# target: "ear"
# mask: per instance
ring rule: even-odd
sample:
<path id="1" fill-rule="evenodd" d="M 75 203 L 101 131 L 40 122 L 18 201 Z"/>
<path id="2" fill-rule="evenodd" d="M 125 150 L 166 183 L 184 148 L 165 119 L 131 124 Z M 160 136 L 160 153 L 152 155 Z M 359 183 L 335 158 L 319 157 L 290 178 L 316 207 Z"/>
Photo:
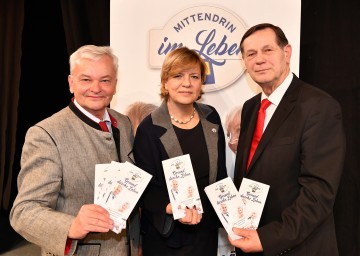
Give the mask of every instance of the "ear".
<path id="1" fill-rule="evenodd" d="M 73 88 L 74 85 L 73 78 L 70 74 L 68 77 L 69 91 L 73 94 L 74 93 Z"/>
<path id="2" fill-rule="evenodd" d="M 284 49 L 285 57 L 288 63 L 290 63 L 291 56 L 292 52 L 292 48 L 290 44 L 289 44 L 285 46 Z"/>
<path id="3" fill-rule="evenodd" d="M 116 79 L 115 84 L 114 92 L 113 95 L 115 95 L 117 90 L 117 85 L 118 79 Z"/>

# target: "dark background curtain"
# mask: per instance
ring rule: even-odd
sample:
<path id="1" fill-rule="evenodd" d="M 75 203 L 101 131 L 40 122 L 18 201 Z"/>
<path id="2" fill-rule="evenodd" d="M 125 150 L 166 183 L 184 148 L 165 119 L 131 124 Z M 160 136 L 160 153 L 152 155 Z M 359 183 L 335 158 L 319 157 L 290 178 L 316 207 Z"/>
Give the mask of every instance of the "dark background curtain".
<path id="1" fill-rule="evenodd" d="M 22 239 L 10 227 L 8 217 L 13 201 L 17 193 L 16 178 L 20 168 L 20 157 L 26 131 L 32 125 L 66 106 L 72 97 L 68 89 L 67 76 L 69 72 L 68 57 L 76 49 L 84 44 L 110 45 L 110 0 L 54 0 L 50 1 L 0 0 L 0 102 L 1 110 L 0 143 L 0 253 L 4 252 Z M 359 149 L 360 141 L 360 66 L 357 61 L 360 57 L 360 24 L 359 20 L 360 1 L 356 0 L 303 0 L 301 14 L 300 78 L 326 91 L 338 100 L 342 107 L 347 138 L 347 152 L 344 173 L 335 206 L 336 225 L 340 254 L 345 256 L 360 255 L 360 216 L 359 211 L 360 199 Z"/>

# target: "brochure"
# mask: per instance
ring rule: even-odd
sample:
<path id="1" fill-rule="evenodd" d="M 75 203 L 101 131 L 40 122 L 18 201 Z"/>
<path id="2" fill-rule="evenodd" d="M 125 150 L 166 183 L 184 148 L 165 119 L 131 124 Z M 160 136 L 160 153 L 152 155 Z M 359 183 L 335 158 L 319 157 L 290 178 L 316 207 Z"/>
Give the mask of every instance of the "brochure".
<path id="1" fill-rule="evenodd" d="M 240 237 L 235 234 L 232 230 L 234 226 L 236 227 L 250 229 L 256 229 L 258 226 L 269 189 L 269 185 L 264 184 L 259 182 L 244 178 L 238 191 L 230 177 L 227 177 L 206 187 L 205 191 L 223 226 L 226 231 L 232 239 L 239 239 Z"/>
<path id="2" fill-rule="evenodd" d="M 194 173 L 189 153 L 184 155 L 172 158 L 162 161 L 169 197 L 172 207 L 174 220 L 179 219 L 186 215 L 185 211 L 186 207 L 191 208 L 195 206 L 199 214 L 203 213 L 203 210 Z"/>
<path id="3" fill-rule="evenodd" d="M 122 163 L 113 161 L 109 164 L 99 164 L 95 166 L 95 178 L 94 199 L 94 203 L 102 206 L 109 211 L 110 215 L 114 222 L 114 226 L 113 231 L 116 233 L 120 233 L 126 226 L 126 221 L 137 203 L 149 182 L 152 176 L 136 166 L 128 162 Z"/>

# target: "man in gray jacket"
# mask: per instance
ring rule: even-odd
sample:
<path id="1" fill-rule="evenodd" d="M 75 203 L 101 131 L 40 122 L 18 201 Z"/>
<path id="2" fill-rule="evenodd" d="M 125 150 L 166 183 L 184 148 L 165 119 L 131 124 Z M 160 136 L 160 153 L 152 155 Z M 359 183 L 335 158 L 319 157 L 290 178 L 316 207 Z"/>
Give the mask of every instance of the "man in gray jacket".
<path id="1" fill-rule="evenodd" d="M 18 178 L 18 194 L 10 214 L 11 226 L 27 240 L 42 247 L 42 255 L 122 255 L 138 255 L 139 230 L 133 218 L 137 215 L 137 209 L 133 212 L 127 224 L 127 229 L 118 234 L 112 232 L 113 222 L 110 218 L 108 211 L 99 205 L 94 204 L 94 187 L 95 165 L 107 163 L 114 161 L 123 162 L 128 161 L 132 162 L 131 154 L 133 139 L 133 132 L 131 123 L 127 117 L 107 107 L 116 91 L 118 64 L 118 60 L 110 47 L 87 45 L 80 48 L 70 56 L 70 74 L 68 78 L 70 90 L 74 97 L 68 106 L 46 119 L 38 123 L 29 129 L 26 136 L 21 159 L 21 168 Z"/>

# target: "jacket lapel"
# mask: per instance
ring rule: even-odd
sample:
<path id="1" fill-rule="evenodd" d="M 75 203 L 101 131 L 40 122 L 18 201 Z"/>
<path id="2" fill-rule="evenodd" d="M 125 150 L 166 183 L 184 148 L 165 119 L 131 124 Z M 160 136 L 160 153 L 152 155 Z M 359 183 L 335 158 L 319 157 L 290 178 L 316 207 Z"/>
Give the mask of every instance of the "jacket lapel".
<path id="1" fill-rule="evenodd" d="M 209 177 L 209 181 L 212 182 L 216 181 L 217 171 L 217 160 L 218 156 L 217 152 L 218 138 L 217 134 L 219 126 L 208 121 L 207 121 L 206 117 L 213 111 L 205 105 L 201 104 L 195 104 L 196 111 L 197 111 L 200 117 L 209 155 L 210 164 Z M 159 108 L 155 110 L 152 114 L 153 124 L 160 126 L 166 129 L 166 131 L 160 138 L 161 141 L 169 157 L 172 158 L 178 156 L 183 155 L 181 147 L 172 124 L 170 120 L 170 117 L 165 100 Z"/>
<path id="2" fill-rule="evenodd" d="M 211 184 L 216 181 L 217 174 L 218 150 L 218 139 L 219 125 L 212 123 L 208 121 L 200 113 L 202 127 L 204 134 L 208 152 L 209 158 L 209 183 Z"/>
<path id="3" fill-rule="evenodd" d="M 293 109 L 297 100 L 299 91 L 299 86 L 297 86 L 297 80 L 294 75 L 294 78 L 288 89 L 284 95 L 265 130 L 263 134 L 249 166 L 248 172 L 251 171 L 251 167 L 252 167 L 271 140 L 276 132 L 278 131 L 281 126 Z M 247 157 L 249 153 L 249 149 L 247 155 Z M 254 130 L 254 126 L 252 130 Z M 250 143 L 249 145 L 251 145 L 251 141 Z"/>
<path id="4" fill-rule="evenodd" d="M 177 139 L 177 137 L 170 120 L 170 116 L 167 107 L 166 102 L 164 101 L 159 108 L 154 111 L 153 110 L 152 117 L 154 125 L 160 126 L 166 129 L 166 131 L 160 138 L 161 141 L 170 159 L 171 158 L 178 156 L 183 155 L 183 153 L 180 145 Z"/>
<path id="5" fill-rule="evenodd" d="M 242 116 L 243 114 L 243 118 L 242 123 L 249 125 L 247 126 L 241 126 L 245 128 L 243 128 L 240 133 L 240 140 L 238 146 L 243 143 L 244 147 L 242 148 L 238 147 L 238 151 L 237 155 L 236 160 L 235 172 L 238 172 L 243 169 L 242 173 L 236 173 L 236 176 L 243 176 L 246 172 L 247 165 L 247 161 L 249 156 L 252 140 L 253 134 L 255 129 L 257 118 L 258 113 L 260 106 L 261 93 L 260 93 L 248 101 L 244 106 Z M 241 155 L 242 159 L 238 159 Z"/>

